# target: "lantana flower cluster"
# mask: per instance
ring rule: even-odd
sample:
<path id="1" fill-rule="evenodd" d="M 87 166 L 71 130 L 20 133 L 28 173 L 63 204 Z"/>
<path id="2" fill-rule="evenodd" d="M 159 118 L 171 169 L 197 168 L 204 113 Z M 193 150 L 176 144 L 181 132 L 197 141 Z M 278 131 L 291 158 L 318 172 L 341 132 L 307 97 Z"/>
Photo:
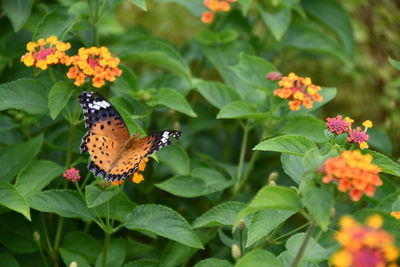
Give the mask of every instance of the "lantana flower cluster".
<path id="1" fill-rule="evenodd" d="M 279 80 L 278 85 L 279 83 L 280 88 L 274 91 L 274 95 L 284 99 L 288 99 L 288 102 L 290 110 L 299 110 L 303 106 L 308 109 L 311 109 L 313 106 L 313 102 L 319 102 L 323 101 L 323 97 L 319 93 L 322 87 L 312 84 L 311 78 L 307 77 L 300 77 L 293 73 L 291 73 L 287 76 L 283 76 L 276 72 L 267 74 L 267 78 L 271 80 Z"/>
<path id="2" fill-rule="evenodd" d="M 148 160 L 148 158 L 144 158 L 139 165 L 138 168 L 131 177 L 131 181 L 137 184 L 144 180 L 144 176 L 139 172 L 143 172 L 145 170 Z M 119 180 L 121 181 L 115 181 L 111 183 L 116 186 L 117 186 L 123 183 L 125 181 L 123 180 Z"/>
<path id="3" fill-rule="evenodd" d="M 69 50 L 71 47 L 70 43 L 65 43 L 61 41 L 60 42 L 56 36 L 51 36 L 46 39 L 41 38 L 36 42 L 29 42 L 26 46 L 28 52 L 21 57 L 21 60 L 27 67 L 34 66 L 43 70 L 47 69 L 49 65 L 58 64 L 68 64 L 70 59 L 65 53 L 65 51 Z"/>
<path id="4" fill-rule="evenodd" d="M 75 183 L 76 182 L 81 178 L 79 174 L 79 170 L 78 170 L 74 168 L 71 168 L 67 170 L 63 175 L 63 177 Z"/>
<path id="5" fill-rule="evenodd" d="M 227 12 L 231 10 L 231 5 L 232 3 L 238 1 L 236 0 L 204 0 L 204 5 L 210 10 L 208 11 L 203 12 L 201 19 L 203 23 L 210 24 L 214 19 L 216 11 L 217 12 Z"/>
<path id="6" fill-rule="evenodd" d="M 354 201 L 359 201 L 363 194 L 370 196 L 374 196 L 377 186 L 382 186 L 382 182 L 378 174 L 381 170 L 379 167 L 372 163 L 373 157 L 369 154 L 364 155 L 359 151 L 344 151 L 339 156 L 325 160 L 323 167 L 325 174 L 323 178 L 323 183 L 329 183 L 334 181 L 338 183 L 338 191 L 345 192 L 349 191 L 350 198 Z"/>
<path id="7" fill-rule="evenodd" d="M 343 118 L 341 115 L 337 115 L 337 117 L 333 118 L 326 118 L 326 124 L 329 129 L 329 131 L 333 133 L 338 135 L 343 133 L 347 133 L 348 137 L 348 143 L 354 143 L 358 144 L 361 149 L 365 149 L 369 147 L 367 143 L 369 136 L 367 133 L 367 129 L 373 126 L 372 122 L 369 120 L 364 121 L 362 124 L 364 127 L 364 131 L 358 126 L 352 129 L 352 125 L 354 120 L 348 117 Z"/>
<path id="8" fill-rule="evenodd" d="M 340 219 L 340 223 L 341 229 L 336 233 L 335 238 L 338 241 L 342 248 L 332 255 L 331 262 L 336 267 L 362 267 L 375 266 L 373 267 L 386 266 L 394 267 L 399 266 L 395 263 L 399 255 L 399 249 L 395 246 L 393 236 L 381 228 L 383 224 L 383 220 L 381 216 L 377 214 L 367 217 L 365 226 L 359 223 L 349 216 L 345 216 Z"/>
<path id="9" fill-rule="evenodd" d="M 28 67 L 33 66 L 45 70 L 51 65 L 60 64 L 68 66 L 72 65 L 67 73 L 67 78 L 74 79 L 74 83 L 77 87 L 83 85 L 88 78 L 91 78 L 93 86 L 99 88 L 103 86 L 106 81 L 114 82 L 116 78 L 122 74 L 122 70 L 118 66 L 120 62 L 119 57 L 112 57 L 107 47 L 100 47 L 80 48 L 77 55 L 69 56 L 65 52 L 71 48 L 70 43 L 60 42 L 56 36 L 51 36 L 46 39 L 40 39 L 36 42 L 29 42 L 26 47 L 28 51 L 26 54 L 21 57 L 21 61 Z"/>
<path id="10" fill-rule="evenodd" d="M 116 77 L 122 75 L 122 70 L 117 67 L 120 62 L 118 57 L 112 57 L 107 47 L 92 47 L 90 48 L 80 48 L 77 55 L 71 56 L 71 63 L 72 65 L 67 73 L 67 77 L 75 80 L 74 83 L 77 87 L 83 84 L 86 78 L 91 77 L 91 80 L 94 87 L 98 88 L 102 87 L 105 83 L 106 80 L 111 82 L 115 81 Z"/>

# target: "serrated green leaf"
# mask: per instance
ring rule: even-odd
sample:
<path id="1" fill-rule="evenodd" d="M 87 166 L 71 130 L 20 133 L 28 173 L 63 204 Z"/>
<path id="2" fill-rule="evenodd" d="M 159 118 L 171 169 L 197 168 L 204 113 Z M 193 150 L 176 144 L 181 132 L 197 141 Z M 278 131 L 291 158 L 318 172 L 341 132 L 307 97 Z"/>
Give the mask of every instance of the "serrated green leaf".
<path id="1" fill-rule="evenodd" d="M 235 74 L 244 82 L 252 86 L 263 89 L 271 89 L 273 85 L 273 81 L 266 78 L 266 74 L 277 70 L 273 64 L 260 57 L 250 55 L 245 53 L 241 53 L 240 56 L 239 64 L 231 67 Z"/>
<path id="2" fill-rule="evenodd" d="M 189 157 L 187 153 L 181 146 L 175 145 L 170 145 L 157 152 L 157 156 L 160 162 L 161 162 L 169 166 L 176 174 L 180 175 L 184 175 L 189 174 L 190 170 L 190 161 Z"/>
<path id="3" fill-rule="evenodd" d="M 0 205 L 4 206 L 10 209 L 22 214 L 27 219 L 30 221 L 31 219 L 29 210 L 29 206 L 25 199 L 18 191 L 14 186 L 6 182 L 0 182 Z"/>
<path id="4" fill-rule="evenodd" d="M 63 236 L 63 242 L 61 247 L 64 249 L 79 255 L 85 259 L 89 264 L 94 264 L 98 256 L 102 249 L 102 245 L 95 238 L 88 234 L 84 232 L 78 231 L 72 231 Z"/>
<path id="5" fill-rule="evenodd" d="M 68 33 L 72 26 L 75 18 L 64 13 L 56 9 L 49 12 L 44 15 L 39 23 L 38 23 L 34 33 L 33 40 L 37 40 L 40 38 L 47 38 L 53 35 L 58 37 L 60 40 L 64 40 L 65 35 Z"/>
<path id="6" fill-rule="evenodd" d="M 328 138 L 325 136 L 324 131 L 327 128 L 325 123 L 321 120 L 314 117 L 308 116 L 297 116 L 287 120 L 286 124 L 280 131 L 286 134 L 294 134 L 303 136 L 309 139 L 314 142 L 322 143 L 328 141 Z"/>
<path id="7" fill-rule="evenodd" d="M 126 248 L 124 240 L 121 238 L 117 238 L 119 239 L 112 239 L 108 248 L 107 253 L 107 259 L 106 264 L 105 266 L 112 267 L 117 266 L 121 266 L 123 263 L 125 259 L 126 252 Z M 95 267 L 103 267 L 104 265 L 103 266 L 102 260 L 104 251 L 100 253 L 98 257 L 96 262 Z"/>
<path id="8" fill-rule="evenodd" d="M 14 32 L 18 32 L 26 22 L 29 18 L 30 16 L 33 3 L 33 0 L 3 0 L 2 3 L 2 8 L 7 16 L 10 20 L 14 30 Z"/>
<path id="9" fill-rule="evenodd" d="M 182 216 L 173 210 L 167 207 L 159 205 L 152 205 L 141 205 L 136 207 L 127 217 L 124 224 L 125 227 L 131 230 L 146 231 L 178 242 L 194 248 L 203 248 L 201 243 L 196 234 L 192 231 L 190 226 Z"/>
<path id="10" fill-rule="evenodd" d="M 303 253 L 303 255 L 302 259 L 306 261 L 317 263 L 327 259 L 331 253 L 331 251 L 324 248 L 320 245 L 317 242 L 313 237 L 311 237 L 308 242 L 306 247 Z M 286 246 L 287 250 L 292 257 L 296 256 L 303 242 L 305 237 L 305 233 L 301 233 L 293 235 L 287 240 Z"/>
<path id="11" fill-rule="evenodd" d="M 176 176 L 155 185 L 159 188 L 177 196 L 190 198 L 197 197 L 210 194 L 216 192 L 221 191 L 232 185 L 233 181 L 225 179 L 223 175 L 217 171 L 212 169 L 206 168 L 194 168 L 189 175 L 184 175 Z"/>
<path id="12" fill-rule="evenodd" d="M 267 185 L 260 189 L 255 196 L 247 206 L 243 209 L 240 212 L 236 219 L 236 224 L 243 218 L 249 214 L 257 211 L 266 210 L 279 210 L 292 211 L 294 212 L 299 210 L 302 206 L 300 198 L 297 195 L 296 191 L 290 188 L 281 186 L 269 186 Z"/>
<path id="13" fill-rule="evenodd" d="M 197 115 L 193 110 L 188 102 L 184 96 L 178 92 L 172 89 L 166 88 L 162 88 L 157 91 L 157 92 L 152 100 L 157 105 L 161 105 L 167 107 L 185 114 L 191 117 L 197 117 Z"/>
<path id="14" fill-rule="evenodd" d="M 281 9 L 276 11 L 277 12 L 269 12 L 261 9 L 260 12 L 262 18 L 269 29 L 270 30 L 277 41 L 280 41 L 282 37 L 286 32 L 290 24 L 292 17 L 292 12 L 290 7 L 282 7 Z"/>
<path id="15" fill-rule="evenodd" d="M 50 113 L 51 118 L 54 120 L 65 106 L 66 105 L 73 94 L 75 89 L 72 85 L 71 82 L 65 81 L 59 81 L 54 84 L 50 90 L 48 98 L 48 102 Z"/>
<path id="16" fill-rule="evenodd" d="M 147 11 L 147 8 L 145 0 L 130 0 L 130 2 L 142 9 L 142 10 Z"/>
<path id="17" fill-rule="evenodd" d="M 106 188 L 101 187 L 98 182 L 97 183 L 96 181 L 91 184 L 86 186 L 85 189 L 85 197 L 86 203 L 88 208 L 92 208 L 100 205 L 108 201 L 118 194 L 120 190 L 118 186 L 110 186 Z"/>
<path id="18" fill-rule="evenodd" d="M 202 260 L 197 263 L 196 264 L 194 267 L 231 267 L 233 266 L 229 261 L 221 259 L 213 258 L 209 258 Z"/>
<path id="19" fill-rule="evenodd" d="M 36 79 L 23 78 L 11 82 L 0 84 L 0 111 L 2 110 L 13 109 L 22 110 L 30 114 L 37 115 L 42 115 L 48 113 L 48 102 L 46 97 L 47 89 L 45 85 Z"/>
<path id="20" fill-rule="evenodd" d="M 87 207 L 85 202 L 76 191 L 68 190 L 58 190 L 54 189 L 36 193 L 32 195 L 27 199 L 31 207 L 32 208 L 42 212 L 48 212 L 55 213 L 63 217 L 74 218 L 79 218 L 87 221 L 96 219 L 91 212 Z"/>
<path id="21" fill-rule="evenodd" d="M 127 67 L 123 65 L 118 66 L 122 69 L 122 75 L 115 80 L 110 86 L 111 90 L 112 90 L 117 93 L 124 93 L 132 96 L 136 92 L 138 91 L 138 78 L 131 68 Z"/>
<path id="22" fill-rule="evenodd" d="M 235 265 L 235 267 L 280 267 L 282 266 L 279 260 L 271 253 L 265 250 L 258 249 L 254 249 L 247 253 L 242 257 L 241 257 Z"/>
<path id="23" fill-rule="evenodd" d="M 240 210 L 244 208 L 245 204 L 241 202 L 230 201 L 218 205 L 212 208 L 202 215 L 195 220 L 192 225 L 193 228 L 209 227 L 218 226 L 232 226 L 235 224 L 235 220 Z"/>
<path id="24" fill-rule="evenodd" d="M 287 153 L 282 153 L 281 155 L 281 159 L 282 167 L 284 171 L 292 180 L 298 184 L 299 184 L 304 174 L 305 169 L 302 156 L 295 155 Z"/>
<path id="25" fill-rule="evenodd" d="M 52 181 L 56 177 L 61 175 L 65 171 L 65 167 L 63 167 L 52 161 L 44 160 L 38 160 L 34 161 L 25 167 L 18 175 L 15 184 L 16 189 L 25 197 L 28 197 L 34 193 L 40 191 Z"/>
<path id="26" fill-rule="evenodd" d="M 369 150 L 363 150 L 367 153 L 372 155 L 373 159 L 372 163 L 377 165 L 381 170 L 384 173 L 390 174 L 395 176 L 400 177 L 400 165 L 392 160 L 386 156 L 378 152 Z"/>
<path id="27" fill-rule="evenodd" d="M 282 263 L 283 267 L 291 267 L 292 264 L 295 258 L 295 257 L 290 254 L 286 249 L 285 251 L 280 254 L 279 254 L 278 258 Z M 300 262 L 298 266 L 301 267 L 320 267 L 320 265 L 315 263 L 312 263 L 304 260 Z"/>
<path id="28" fill-rule="evenodd" d="M 240 100 L 239 95 L 231 88 L 222 83 L 218 82 L 200 81 L 202 82 L 197 83 L 197 88 L 200 94 L 211 104 L 216 107 L 220 109 L 224 106 L 232 102 Z"/>
<path id="29" fill-rule="evenodd" d="M 127 195 L 123 191 L 119 191 L 121 192 L 115 197 L 114 197 L 106 203 L 104 203 L 94 208 L 96 211 L 96 215 L 97 215 L 101 217 L 107 217 L 107 216 L 112 219 L 122 222 L 124 221 L 128 214 L 130 214 L 132 211 L 137 205 L 130 200 Z M 107 207 L 108 204 L 108 209 Z M 111 209 L 109 208 L 112 207 Z"/>
<path id="30" fill-rule="evenodd" d="M 303 189 L 302 199 L 304 200 L 304 204 L 308 211 L 323 231 L 327 231 L 330 222 L 331 210 L 334 206 L 334 196 L 332 188 L 328 186 L 323 186 L 319 187 L 315 185 L 313 181 L 309 181 L 304 185 Z M 316 203 L 320 203 L 317 206 Z"/>
<path id="31" fill-rule="evenodd" d="M 151 63 L 178 73 L 185 77 L 191 83 L 191 76 L 189 68 L 184 60 L 181 55 L 177 52 L 175 48 L 169 44 L 163 41 L 157 39 L 151 38 L 146 38 L 133 42 L 128 46 L 125 44 L 114 48 L 120 58 L 127 59 L 134 59 L 135 61 L 139 61 Z"/>
<path id="32" fill-rule="evenodd" d="M 63 261 L 66 266 L 71 266 L 69 265 L 73 262 L 76 262 L 78 267 L 90 267 L 90 266 L 86 260 L 78 254 L 74 252 L 61 248 L 59 248 L 59 252 Z"/>
<path id="33" fill-rule="evenodd" d="M 267 235 L 276 228 L 280 224 L 286 220 L 295 213 L 294 211 L 276 210 L 265 210 L 256 212 L 252 217 L 251 221 L 248 227 L 248 232 L 246 244 L 246 247 L 249 247 L 259 240 Z"/>
<path id="34" fill-rule="evenodd" d="M 33 159 L 39 152 L 43 142 L 43 134 L 36 137 L 25 142 L 16 144 L 5 148 L 0 151 L 0 171 L 1 169 L 0 177 L 0 181 L 11 181 L 17 173 Z"/>
<path id="35" fill-rule="evenodd" d="M 228 104 L 222 107 L 220 111 L 217 115 L 217 119 L 236 119 L 240 118 L 257 119 L 265 119 L 268 115 L 268 113 L 257 112 L 255 105 L 253 105 L 247 102 L 243 101 L 236 101 Z"/>
<path id="36" fill-rule="evenodd" d="M 309 150 L 317 146 L 310 140 L 302 136 L 296 135 L 283 135 L 263 141 L 254 147 L 253 150 L 272 151 L 285 153 L 289 153 L 294 155 L 303 156 Z"/>

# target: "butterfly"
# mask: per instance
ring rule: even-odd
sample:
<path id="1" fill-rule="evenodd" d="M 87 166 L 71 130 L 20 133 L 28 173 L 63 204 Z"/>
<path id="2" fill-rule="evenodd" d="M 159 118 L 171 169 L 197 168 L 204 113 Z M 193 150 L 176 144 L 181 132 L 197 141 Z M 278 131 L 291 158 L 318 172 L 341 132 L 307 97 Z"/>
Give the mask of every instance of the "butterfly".
<path id="1" fill-rule="evenodd" d="M 181 131 L 167 130 L 151 134 L 143 138 L 138 134 L 130 136 L 127 126 L 118 112 L 105 98 L 98 93 L 94 92 L 83 92 L 78 97 L 79 102 L 83 109 L 84 120 L 87 133 L 83 136 L 80 148 L 81 153 L 89 152 L 91 159 L 88 165 L 88 169 L 98 176 L 102 177 L 108 181 L 118 181 L 132 175 L 137 169 L 141 161 L 162 148 L 171 144 L 171 137 L 179 139 L 181 135 Z"/>

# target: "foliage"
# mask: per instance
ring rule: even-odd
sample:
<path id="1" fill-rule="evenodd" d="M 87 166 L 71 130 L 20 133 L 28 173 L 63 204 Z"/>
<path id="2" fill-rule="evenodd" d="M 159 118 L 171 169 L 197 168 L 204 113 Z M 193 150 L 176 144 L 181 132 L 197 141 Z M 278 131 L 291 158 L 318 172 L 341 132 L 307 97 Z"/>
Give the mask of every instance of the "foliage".
<path id="1" fill-rule="evenodd" d="M 332 131 L 336 118 L 330 118 L 328 128 L 322 115 L 327 103 L 337 103 L 334 99 L 341 89 L 315 85 L 314 79 L 324 86 L 324 77 L 301 77 L 291 73 L 296 60 L 318 65 L 319 60 L 328 58 L 336 68 L 355 69 L 356 44 L 350 14 L 336 0 L 271 1 L 225 0 L 230 10 L 206 8 L 201 0 L 80 0 L 37 1 L 3 0 L 1 4 L 0 71 L 0 244 L 0 261 L 6 266 L 73 266 L 73 261 L 79 266 L 315 266 L 331 263 L 331 255 L 339 250 L 335 237 L 340 216 L 347 214 L 360 221 L 377 213 L 384 219 L 382 228 L 395 238 L 395 245 L 400 245 L 399 221 L 390 215 L 400 211 L 398 181 L 400 166 L 392 157 L 393 147 L 389 137 L 383 132 L 372 129 L 369 120 L 364 129 L 351 127 L 351 119 L 340 121 L 346 125 L 341 135 Z M 79 145 L 85 133 L 84 122 L 77 97 L 83 91 L 96 91 L 105 96 L 120 113 L 131 134 L 144 135 L 166 129 L 180 130 L 183 134 L 181 140 L 157 152 L 132 182 L 109 183 L 87 171 L 88 155 L 79 153 Z M 195 25 L 190 37 L 184 40 L 160 38 L 155 31 L 125 22 L 140 13 L 140 19 L 158 21 L 153 15 L 160 6 L 182 18 L 179 28 L 169 32 L 172 36 Z M 353 166 L 348 158 L 347 165 L 367 172 L 373 167 L 380 177 L 371 188 L 354 185 L 345 188 L 338 179 L 363 181 L 364 177 L 338 174 L 334 163 L 345 157 L 344 150 L 358 151 L 367 163 Z M 30 49 L 42 39 L 55 45 L 61 54 L 40 65 Z M 89 70 L 79 62 L 92 52 L 106 61 L 100 80 Z M 363 133 L 363 149 L 367 141 L 371 148 L 360 150 L 350 135 Z M 202 23 L 202 13 L 213 11 L 212 19 Z M 400 61 L 389 58 L 394 71 L 400 69 Z M 166 14 L 162 25 L 179 18 L 169 18 Z M 289 62 L 278 62 L 289 55 L 295 55 Z M 342 192 L 350 191 L 358 196 L 350 198 Z M 400 83 L 396 80 L 388 87 L 393 88 Z M 344 114 L 344 110 L 335 110 L 335 114 Z M 57 46 L 51 36 L 58 37 Z"/>

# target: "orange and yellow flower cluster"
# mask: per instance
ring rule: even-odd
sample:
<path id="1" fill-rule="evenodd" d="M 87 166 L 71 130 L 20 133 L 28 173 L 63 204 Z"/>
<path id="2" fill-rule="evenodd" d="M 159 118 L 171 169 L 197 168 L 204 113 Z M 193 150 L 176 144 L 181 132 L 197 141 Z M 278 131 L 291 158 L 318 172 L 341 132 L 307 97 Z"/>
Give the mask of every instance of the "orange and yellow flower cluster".
<path id="1" fill-rule="evenodd" d="M 393 267 L 399 266 L 395 263 L 399 255 L 399 250 L 394 244 L 394 239 L 392 235 L 381 228 L 383 224 L 383 220 L 381 216 L 377 214 L 367 217 L 365 226 L 359 223 L 349 216 L 345 216 L 340 219 L 340 223 L 341 229 L 336 233 L 335 238 L 338 241 L 342 248 L 333 254 L 331 260 L 334 267 L 384 267 L 386 266 Z"/>
<path id="2" fill-rule="evenodd" d="M 208 11 L 203 12 L 201 19 L 203 23 L 210 24 L 214 19 L 216 11 L 217 12 L 227 12 L 232 9 L 231 8 L 231 3 L 238 1 L 236 0 L 204 0 L 204 5 L 210 10 Z"/>
<path id="3" fill-rule="evenodd" d="M 139 165 L 138 168 L 131 177 L 131 181 L 137 184 L 144 180 L 144 176 L 139 172 L 143 172 L 145 170 L 147 162 L 148 162 L 148 158 L 144 158 Z M 124 182 L 124 180 L 118 180 L 120 181 L 116 181 L 112 182 L 112 185 L 118 186 Z"/>
<path id="4" fill-rule="evenodd" d="M 69 56 L 65 52 L 71 48 L 70 43 L 65 43 L 58 40 L 56 36 L 51 36 L 46 39 L 40 39 L 36 42 L 29 42 L 26 47 L 28 51 L 26 54 L 21 57 L 21 61 L 27 66 L 34 66 L 43 70 L 46 70 L 50 65 L 61 64 L 68 66 L 72 65 L 67 73 L 67 77 L 74 80 L 74 84 L 77 86 L 81 86 L 90 76 L 93 86 L 98 88 L 103 86 L 106 81 L 114 82 L 116 78 L 122 74 L 122 70 L 118 66 L 120 62 L 119 58 L 110 56 L 112 55 L 106 47 L 102 47 L 80 48 L 77 55 Z"/>
<path id="5" fill-rule="evenodd" d="M 122 75 L 122 70 L 117 67 L 120 62 L 118 57 L 112 57 L 107 47 L 92 47 L 90 48 L 80 48 L 77 55 L 71 56 L 71 64 L 74 66 L 71 66 L 67 74 L 67 77 L 75 80 L 74 83 L 77 87 L 84 83 L 86 78 L 91 77 L 93 78 L 91 80 L 94 87 L 101 88 L 105 83 L 106 80 L 111 82 L 115 81 L 116 77 Z"/>
<path id="6" fill-rule="evenodd" d="M 344 151 L 337 157 L 328 159 L 324 163 L 323 167 L 325 174 L 323 178 L 323 183 L 329 183 L 335 180 L 338 184 L 338 191 L 345 192 L 349 191 L 350 198 L 354 201 L 359 201 L 363 194 L 370 196 L 374 196 L 377 186 L 382 186 L 382 182 L 378 174 L 382 170 L 372 162 L 373 157 L 369 154 L 364 155 L 359 151 Z"/>
<path id="7" fill-rule="evenodd" d="M 397 219 L 400 219 L 400 211 L 393 211 L 389 214 L 392 214 L 390 215 Z"/>
<path id="8" fill-rule="evenodd" d="M 279 83 L 280 88 L 274 91 L 274 95 L 289 100 L 289 106 L 290 110 L 299 110 L 302 104 L 306 109 L 311 109 L 313 106 L 313 102 L 319 102 L 323 101 L 323 97 L 318 93 L 322 87 L 312 84 L 312 80 L 308 77 L 300 77 L 293 73 L 289 73 L 288 76 L 279 77 L 280 79 Z M 273 79 L 268 73 L 267 78 L 273 80 L 277 79 Z"/>
<path id="9" fill-rule="evenodd" d="M 348 137 L 348 143 L 357 143 L 361 149 L 366 149 L 369 147 L 367 141 L 370 135 L 366 134 L 368 128 L 371 128 L 373 125 L 371 121 L 369 120 L 364 121 L 362 124 L 364 126 L 364 130 L 361 130 L 361 127 L 358 126 L 354 129 L 351 127 L 354 120 L 348 117 L 346 117 L 343 119 L 341 115 L 337 115 L 337 117 L 333 118 L 326 118 L 326 124 L 331 132 L 338 135 L 343 133 L 347 133 Z"/>
<path id="10" fill-rule="evenodd" d="M 56 36 L 51 36 L 46 39 L 40 39 L 36 42 L 30 42 L 25 46 L 28 52 L 21 57 L 21 60 L 27 67 L 34 66 L 43 70 L 47 69 L 49 65 L 58 64 L 68 64 L 70 59 L 65 53 L 65 52 L 71 48 L 70 43 L 65 43 L 58 40 Z"/>

